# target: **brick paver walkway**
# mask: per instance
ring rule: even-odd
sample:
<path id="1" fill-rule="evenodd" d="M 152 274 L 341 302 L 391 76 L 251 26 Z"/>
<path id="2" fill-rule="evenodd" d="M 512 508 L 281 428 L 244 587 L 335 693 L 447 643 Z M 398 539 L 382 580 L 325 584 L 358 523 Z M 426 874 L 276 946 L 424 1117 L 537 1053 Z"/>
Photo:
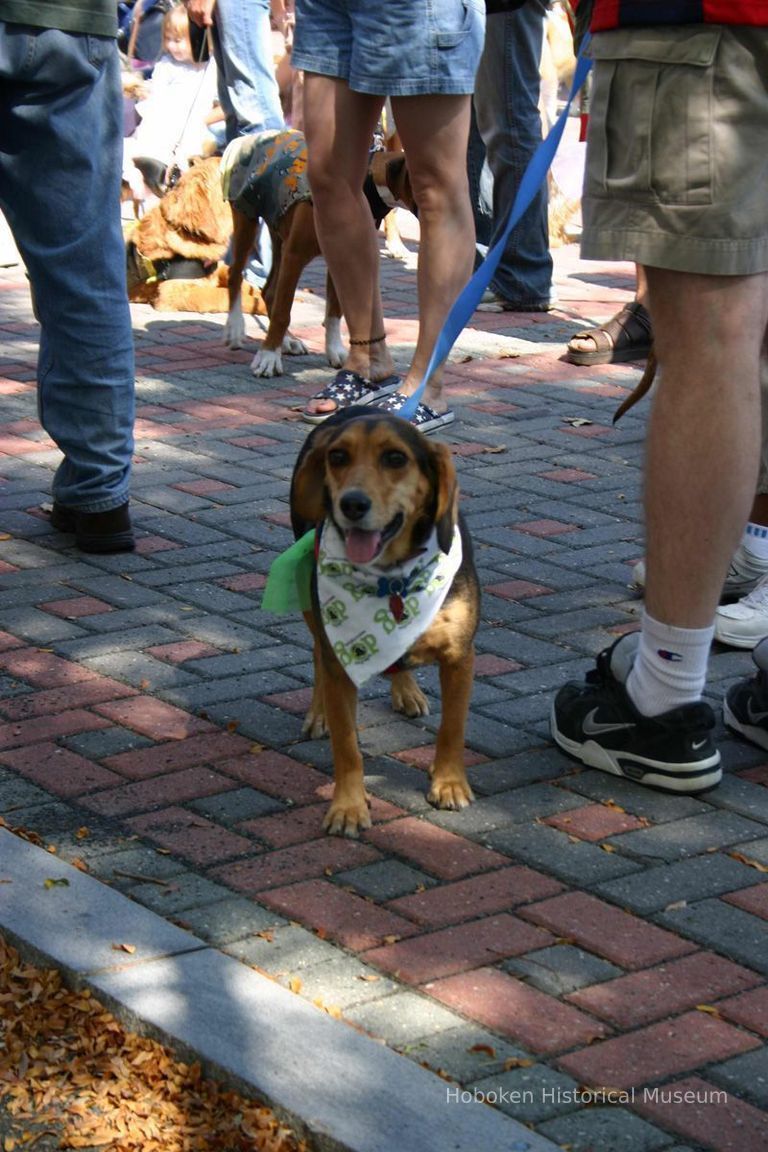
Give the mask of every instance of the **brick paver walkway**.
<path id="1" fill-rule="evenodd" d="M 324 837 L 320 821 L 331 790 L 329 744 L 300 735 L 312 675 L 309 640 L 302 620 L 264 615 L 259 602 L 270 561 L 288 542 L 288 480 L 306 427 L 297 409 L 329 372 L 322 360 L 322 267 L 306 270 L 293 325 L 314 351 L 278 380 L 255 380 L 247 369 L 254 348 L 235 354 L 222 349 L 222 318 L 164 314 L 135 306 L 139 399 L 133 513 L 139 539 L 135 555 L 97 558 L 78 554 L 41 514 L 58 454 L 36 423 L 34 377 L 37 331 L 20 269 L 0 272 L 2 426 L 0 436 L 0 813 L 8 824 L 36 831 L 65 858 L 325 1009 L 499 1106 L 572 1152 L 651 1152 L 686 1148 L 756 1152 L 768 1146 L 768 946 L 768 767 L 764 753 L 721 732 L 725 775 L 721 788 L 701 799 L 666 796 L 575 766 L 549 742 L 548 716 L 553 688 L 588 668 L 595 652 L 636 623 L 640 605 L 627 588 L 632 563 L 643 554 L 639 484 L 645 404 L 612 428 L 614 406 L 638 378 L 637 365 L 579 369 L 561 361 L 565 340 L 586 320 L 607 318 L 632 292 L 631 266 L 582 264 L 572 247 L 555 252 L 560 308 L 548 316 L 478 312 L 453 355 L 446 382 L 458 416 L 446 437 L 456 452 L 465 509 L 475 539 L 484 597 L 467 753 L 477 803 L 462 813 L 437 813 L 423 799 L 439 709 L 435 670 L 419 674 L 434 714 L 418 722 L 391 715 L 384 680 L 365 690 L 359 719 L 375 826 L 357 842 Z M 383 268 L 388 332 L 401 362 L 416 333 L 414 268 L 388 261 Z M 708 691 L 713 701 L 751 666 L 748 654 L 715 649 Z"/>

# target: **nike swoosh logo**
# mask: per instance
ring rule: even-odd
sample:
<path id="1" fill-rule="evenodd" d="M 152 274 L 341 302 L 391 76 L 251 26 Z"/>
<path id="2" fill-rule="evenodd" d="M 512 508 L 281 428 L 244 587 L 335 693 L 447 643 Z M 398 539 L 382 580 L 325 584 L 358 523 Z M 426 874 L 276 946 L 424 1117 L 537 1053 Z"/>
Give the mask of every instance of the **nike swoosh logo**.
<path id="1" fill-rule="evenodd" d="M 754 724 L 759 724 L 768 717 L 768 711 L 754 711 L 752 700 L 750 699 L 747 703 L 747 712 L 750 722 Z"/>
<path id="2" fill-rule="evenodd" d="M 706 738 L 698 742 L 692 742 L 691 747 L 693 751 L 697 751 L 704 747 L 708 742 L 707 738 Z"/>
<path id="3" fill-rule="evenodd" d="M 583 733 L 588 736 L 594 736 L 616 731 L 630 729 L 635 727 L 634 723 L 630 722 L 626 723 L 601 723 L 596 720 L 598 709 L 594 708 L 585 718 L 582 725 Z"/>

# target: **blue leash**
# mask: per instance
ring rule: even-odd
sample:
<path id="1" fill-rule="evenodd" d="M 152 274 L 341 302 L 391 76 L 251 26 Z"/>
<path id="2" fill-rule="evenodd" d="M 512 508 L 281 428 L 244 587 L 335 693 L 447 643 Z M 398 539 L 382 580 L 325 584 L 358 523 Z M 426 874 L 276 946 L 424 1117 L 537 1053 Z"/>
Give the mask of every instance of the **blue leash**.
<path id="1" fill-rule="evenodd" d="M 579 51 L 571 89 L 565 107 L 545 139 L 539 144 L 524 173 L 502 234 L 473 275 L 453 305 L 439 334 L 429 362 L 419 386 L 398 411 L 397 415 L 409 420 L 414 416 L 429 378 L 435 370 L 447 357 L 453 345 L 475 311 L 498 266 L 509 235 L 529 206 L 546 177 L 562 137 L 573 100 L 585 82 L 592 63 L 584 54 L 590 37 L 585 37 Z"/>

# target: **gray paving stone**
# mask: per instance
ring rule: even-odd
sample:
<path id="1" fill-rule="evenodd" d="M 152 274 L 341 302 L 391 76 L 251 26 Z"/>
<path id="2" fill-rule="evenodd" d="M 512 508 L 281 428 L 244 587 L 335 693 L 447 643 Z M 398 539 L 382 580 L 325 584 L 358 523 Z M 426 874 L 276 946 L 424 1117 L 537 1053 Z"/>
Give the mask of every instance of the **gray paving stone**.
<path id="1" fill-rule="evenodd" d="M 591 843 L 570 841 L 567 836 L 553 828 L 542 825 L 527 826 L 523 825 L 493 832 L 482 838 L 486 845 L 513 858 L 550 873 L 569 884 L 576 875 L 579 879 L 579 886 L 589 887 L 599 882 L 640 871 L 641 865 L 616 853 L 608 853 Z"/>
<path id="2" fill-rule="evenodd" d="M 768 975 L 768 953 L 765 946 L 766 930 L 764 921 L 724 901 L 716 899 L 707 899 L 682 908 L 659 912 L 655 917 L 657 922 L 751 968 L 764 975 Z"/>
<path id="3" fill-rule="evenodd" d="M 184 872 L 184 865 L 170 856 L 159 853 L 148 847 L 127 845 L 123 836 L 111 848 L 108 841 L 102 844 L 100 851 L 91 854 L 89 841 L 80 846 L 80 853 L 87 861 L 90 874 L 121 891 L 127 891 L 139 884 L 157 881 L 162 889 L 174 877 Z"/>
<path id="4" fill-rule="evenodd" d="M 179 573 L 169 566 L 149 569 L 133 577 L 134 581 L 148 588 L 158 588 L 167 587 L 175 596 L 177 588 L 181 588 L 190 583 L 199 583 L 204 581 L 217 582 L 228 576 L 241 574 L 242 570 L 240 566 L 222 559 L 213 558 L 203 561 L 193 562 L 188 556 L 188 562 L 184 565 L 183 584 L 179 580 Z"/>
<path id="5" fill-rule="evenodd" d="M 83 635 L 84 629 L 74 623 L 41 611 L 31 606 L 0 610 L 0 629 L 10 633 L 29 643 L 47 647 L 52 645 L 56 642 Z"/>
<path id="6" fill-rule="evenodd" d="M 328 961 L 317 964 L 305 970 L 299 979 L 285 974 L 279 981 L 284 985 L 321 1009 L 333 1013 L 343 1009 L 345 1016 L 352 1007 L 365 1004 L 397 992 L 398 985 L 355 957 L 341 954 Z"/>
<path id="7" fill-rule="evenodd" d="M 185 667 L 204 677 L 219 678 L 261 671 L 272 668 L 291 667 L 298 661 L 305 661 L 307 654 L 306 650 L 289 644 L 269 644 L 259 648 L 249 648 L 216 656 L 211 656 L 186 662 Z"/>
<path id="8" fill-rule="evenodd" d="M 199 677 L 192 677 L 189 682 L 169 689 L 157 690 L 166 700 L 188 710 L 204 709 L 213 716 L 213 705 L 229 701 L 243 703 L 241 714 L 247 715 L 248 710 L 247 703 L 263 695 L 295 690 L 297 685 L 293 679 L 273 669 L 268 669 L 264 671 L 201 681 Z"/>
<path id="9" fill-rule="evenodd" d="M 154 741 L 128 729 L 119 726 L 115 726 L 61 738 L 61 744 L 87 758 L 94 760 L 100 760 L 127 751 L 153 746 Z"/>
<path id="10" fill-rule="evenodd" d="M 667 865 L 646 869 L 634 875 L 596 884 L 594 890 L 597 894 L 633 911 L 639 915 L 646 915 L 665 909 L 671 904 L 681 902 L 692 903 L 754 885 L 756 873 L 750 867 L 722 853 L 715 853 L 693 857 Z"/>
<path id="11" fill-rule="evenodd" d="M 162 689 L 180 688 L 185 685 L 199 684 L 199 678 L 182 667 L 159 660 L 142 652 L 128 650 L 86 659 L 82 661 L 85 666 L 103 675 L 126 683 L 143 691 L 156 691 Z"/>
<path id="12" fill-rule="evenodd" d="M 472 1094 L 482 1101 L 498 1108 L 525 1125 L 540 1125 L 545 1121 L 572 1110 L 571 1095 L 578 1087 L 575 1081 L 566 1075 L 541 1064 L 537 1064 L 529 1058 L 526 1062 L 529 1066 L 521 1066 L 499 1074 L 480 1079 L 471 1085 Z"/>
<path id="13" fill-rule="evenodd" d="M 479 836 L 494 830 L 524 824 L 582 806 L 579 799 L 549 783 L 536 783 L 478 799 L 475 803 L 459 812 L 436 812 L 430 817 L 431 821 L 444 827 L 449 826 L 463 835 Z"/>
<path id="14" fill-rule="evenodd" d="M 353 869 L 334 874 L 333 881 L 343 887 L 349 887 L 359 894 L 382 903 L 435 885 L 438 882 L 427 874 L 400 861 L 385 859 Z"/>
<path id="15" fill-rule="evenodd" d="M 466 1085 L 503 1070 L 507 1061 L 530 1060 L 530 1055 L 522 1049 L 514 1046 L 492 1033 L 468 1021 L 463 1021 L 459 1026 L 441 1031 L 431 1036 L 421 1038 L 412 1048 L 412 1055 L 421 1063 L 461 1084 Z"/>
<path id="16" fill-rule="evenodd" d="M 368 1003 L 352 1007 L 344 1014 L 346 1018 L 373 1036 L 398 1047 L 402 1051 L 424 1038 L 462 1024 L 461 1017 L 428 998 L 411 991 L 400 990 L 392 994 Z"/>
<path id="17" fill-rule="evenodd" d="M 572 770 L 570 761 L 563 756 L 560 750 L 549 745 L 530 747 L 513 756 L 489 761 L 470 768 L 468 772 L 470 782 L 477 795 L 492 795 L 529 784 L 552 779 L 559 779 Z"/>
<path id="18" fill-rule="evenodd" d="M 214 903 L 229 896 L 229 890 L 192 871 L 181 871 L 172 876 L 162 885 L 150 883 L 136 884 L 129 890 L 132 899 L 163 916 L 174 918 L 189 909 Z"/>
<path id="19" fill-rule="evenodd" d="M 750 860 L 768 866 L 768 837 L 760 839 L 751 840 L 742 844 L 737 844 L 733 846 L 732 851 L 739 853 L 745 856 Z"/>
<path id="20" fill-rule="evenodd" d="M 56 642 L 55 652 L 59 655 L 75 660 L 90 658 L 126 650 L 139 650 L 152 646 L 178 642 L 178 635 L 173 628 L 158 625 L 150 627 L 129 628 L 125 633 L 113 632 L 104 635 L 83 634 L 73 639 Z"/>
<path id="21" fill-rule="evenodd" d="M 176 920 L 179 924 L 212 946 L 223 949 L 237 941 L 243 941 L 262 932 L 267 932 L 286 925 L 286 921 L 276 913 L 242 897 L 228 896 L 204 905 L 187 908 Z"/>
<path id="22" fill-rule="evenodd" d="M 571 1152 L 646 1152 L 654 1152 L 658 1149 L 668 1149 L 671 1137 L 623 1107 L 610 1105 L 605 1107 L 592 1107 L 569 1113 L 558 1118 L 541 1123 L 539 1131 L 557 1143 L 569 1145 Z"/>
<path id="23" fill-rule="evenodd" d="M 50 801 L 50 795 L 46 791 L 8 769 L 0 767 L 0 811 L 7 816 L 11 824 L 15 823 L 16 813 L 19 809 L 46 804 Z"/>
<path id="24" fill-rule="evenodd" d="M 230 942 L 223 950 L 243 962 L 276 977 L 300 975 L 313 966 L 330 961 L 338 955 L 337 948 L 296 924 L 286 924 L 283 917 L 272 913 L 272 925 L 278 925 L 274 930 L 270 924 L 266 931 L 259 930 L 255 935 Z"/>
<path id="25" fill-rule="evenodd" d="M 302 737 L 301 729 L 302 717 L 293 716 L 278 708 L 265 705 L 247 695 L 240 698 L 209 705 L 203 703 L 195 709 L 197 715 L 204 717 L 219 725 L 262 744 L 277 748 L 300 741 Z M 296 689 L 296 684 L 282 677 L 286 682 L 285 687 L 289 690 Z M 182 707 L 189 706 L 182 702 Z"/>
<path id="26" fill-rule="evenodd" d="M 501 968 L 520 977 L 527 983 L 552 996 L 561 997 L 582 988 L 623 975 L 622 970 L 602 959 L 573 945 L 559 944 L 528 953 L 524 957 L 505 960 Z"/>
<path id="27" fill-rule="evenodd" d="M 768 1109 L 768 1046 L 764 1046 L 721 1063 L 710 1066 L 707 1070 L 707 1078 L 740 1098 L 748 1100 L 763 1110 Z"/>
<path id="28" fill-rule="evenodd" d="M 572 773 L 563 786 L 597 802 L 613 801 L 632 815 L 650 820 L 654 825 L 670 821 L 679 821 L 687 817 L 712 812 L 706 802 L 690 797 L 678 796 L 644 788 L 624 779 L 600 772 L 581 769 Z M 561 754 L 563 764 L 573 766 L 574 762 Z"/>
<path id="29" fill-rule="evenodd" d="M 210 819 L 229 827 L 238 825 L 243 822 L 284 810 L 285 806 L 282 802 L 253 788 L 243 787 L 218 795 L 202 798 L 189 803 L 189 807 Z"/>
<path id="30" fill-rule="evenodd" d="M 691 817 L 655 827 L 629 832 L 611 838 L 608 842 L 625 852 L 652 859 L 661 859 L 670 861 L 684 857 L 704 854 L 715 849 L 721 849 L 752 838 L 757 839 L 765 830 L 764 825 L 724 811 L 719 811 Z"/>

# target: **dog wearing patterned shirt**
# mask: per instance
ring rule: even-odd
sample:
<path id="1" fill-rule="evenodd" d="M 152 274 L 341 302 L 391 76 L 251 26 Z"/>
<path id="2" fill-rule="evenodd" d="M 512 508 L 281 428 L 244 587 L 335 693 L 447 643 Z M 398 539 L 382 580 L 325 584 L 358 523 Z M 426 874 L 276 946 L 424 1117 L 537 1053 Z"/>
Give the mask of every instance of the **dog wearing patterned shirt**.
<path id="1" fill-rule="evenodd" d="M 263 132 L 234 140 L 227 148 L 221 162 L 222 190 L 232 209 L 233 233 L 229 279 L 230 307 L 224 335 L 228 348 L 242 348 L 245 343 L 245 326 L 240 295 L 244 269 L 252 253 L 261 220 L 269 228 L 274 260 L 262 293 L 269 317 L 268 332 L 250 367 L 255 376 L 274 376 L 283 374 L 283 355 L 305 355 L 307 347 L 288 331 L 292 306 L 301 272 L 320 252 L 307 173 L 306 141 L 302 133 L 291 129 Z M 404 153 L 371 152 L 368 177 L 364 189 L 377 227 L 396 204 L 416 213 Z M 341 308 L 330 274 L 327 278 L 325 326 L 325 352 L 332 367 L 341 368 L 347 353 L 341 338 Z"/>

